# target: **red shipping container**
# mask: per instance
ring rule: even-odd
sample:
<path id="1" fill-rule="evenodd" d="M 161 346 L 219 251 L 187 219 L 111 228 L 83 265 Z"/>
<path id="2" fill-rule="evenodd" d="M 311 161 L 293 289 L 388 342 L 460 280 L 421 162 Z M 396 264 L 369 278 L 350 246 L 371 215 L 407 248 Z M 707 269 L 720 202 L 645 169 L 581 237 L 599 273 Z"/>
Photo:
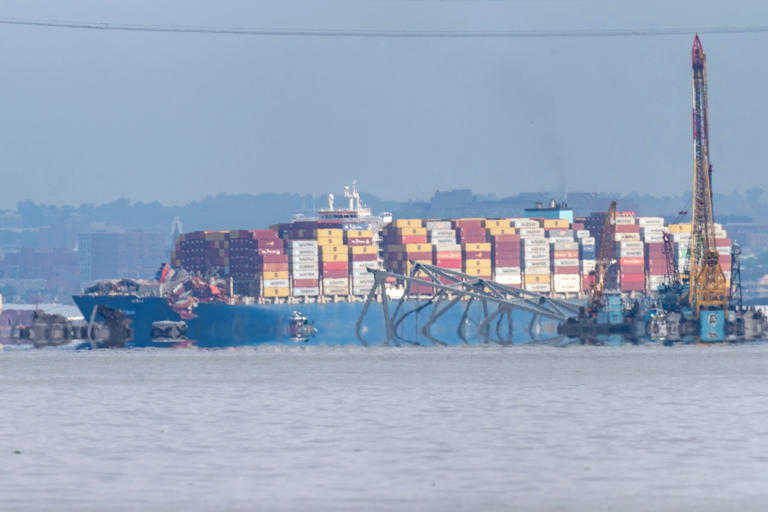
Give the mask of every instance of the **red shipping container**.
<path id="1" fill-rule="evenodd" d="M 325 278 L 343 278 L 348 276 L 348 269 L 322 269 L 322 276 Z"/>
<path id="2" fill-rule="evenodd" d="M 579 254 L 578 250 L 572 251 L 560 250 L 556 250 L 551 252 L 554 259 L 579 259 Z"/>
<path id="3" fill-rule="evenodd" d="M 288 263 L 288 255 L 284 254 L 265 254 L 263 255 L 259 255 L 259 262 L 264 263 Z"/>
<path id="4" fill-rule="evenodd" d="M 646 267 L 650 275 L 665 275 L 667 271 L 667 267 L 666 262 L 662 264 L 656 263 L 647 265 Z"/>
<path id="5" fill-rule="evenodd" d="M 482 236 L 458 236 L 457 239 L 458 243 L 464 244 L 479 243 L 486 243 L 486 239 L 484 235 Z"/>
<path id="6" fill-rule="evenodd" d="M 554 269 L 554 275 L 567 274 L 579 274 L 579 266 L 555 266 Z"/>
<path id="7" fill-rule="evenodd" d="M 621 276 L 621 280 L 622 284 L 626 282 L 627 283 L 638 283 L 636 282 L 644 283 L 645 279 L 644 273 L 625 273 L 622 269 Z"/>
<path id="8" fill-rule="evenodd" d="M 621 282 L 621 290 L 626 292 L 631 291 L 643 291 L 645 288 L 644 282 Z"/>
<path id="9" fill-rule="evenodd" d="M 435 293 L 434 288 L 430 286 L 419 284 L 410 284 L 410 290 L 409 288 L 410 293 L 414 294 L 427 295 L 431 295 Z"/>
<path id="10" fill-rule="evenodd" d="M 644 259 L 642 258 L 630 258 L 624 257 L 626 258 L 620 258 L 620 265 L 622 269 L 626 266 L 634 266 L 638 265 L 642 266 L 644 263 Z"/>
<path id="11" fill-rule="evenodd" d="M 493 260 L 493 267 L 521 267 L 520 263 L 521 261 L 519 257 L 517 258 L 511 258 L 497 259 L 499 258 Z"/>
<path id="12" fill-rule="evenodd" d="M 639 226 L 637 225 L 630 225 L 619 224 L 615 225 L 615 232 L 618 233 L 639 233 Z"/>
<path id="13" fill-rule="evenodd" d="M 571 229 L 575 231 L 580 230 L 584 230 L 585 228 L 585 224 L 581 222 L 575 222 L 571 225 Z"/>
<path id="14" fill-rule="evenodd" d="M 310 288 L 318 286 L 319 280 L 317 279 L 294 279 L 293 284 L 294 288 Z"/>
<path id="15" fill-rule="evenodd" d="M 457 269 L 462 269 L 462 264 L 461 260 L 449 259 L 448 260 L 436 259 L 434 265 L 442 268 Z"/>
<path id="16" fill-rule="evenodd" d="M 483 228 L 483 219 L 456 219 L 452 221 L 452 225 L 455 229 L 464 228 Z"/>
<path id="17" fill-rule="evenodd" d="M 374 261 L 378 259 L 378 255 L 376 254 L 370 253 L 372 254 L 350 254 L 349 259 L 350 257 L 350 261 Z"/>
<path id="18" fill-rule="evenodd" d="M 286 261 L 286 263 L 266 263 L 260 266 L 261 270 L 265 272 L 272 272 L 289 271 L 289 265 Z"/>
<path id="19" fill-rule="evenodd" d="M 629 265 L 627 266 L 620 266 L 620 270 L 622 274 L 644 274 L 645 270 L 645 265 Z"/>
<path id="20" fill-rule="evenodd" d="M 367 238 L 351 237 L 353 238 L 348 238 L 346 244 L 349 246 L 368 246 L 373 245 L 373 238 Z"/>
<path id="21" fill-rule="evenodd" d="M 496 252 L 520 252 L 520 245 L 519 241 L 507 241 L 501 242 L 497 241 L 492 243 L 492 250 Z"/>
<path id="22" fill-rule="evenodd" d="M 496 244 L 503 243 L 509 243 L 513 242 L 519 245 L 520 235 L 516 234 L 501 234 L 499 235 L 494 235 L 490 236 L 492 242 Z"/>
<path id="23" fill-rule="evenodd" d="M 462 255 L 461 251 L 434 251 L 435 256 L 444 259 L 455 259 L 460 260 L 462 259 Z"/>
<path id="24" fill-rule="evenodd" d="M 346 272 L 348 269 L 348 262 L 342 261 L 335 262 L 321 262 L 321 268 L 324 274 L 326 270 L 343 270 Z"/>
<path id="25" fill-rule="evenodd" d="M 490 259 L 491 255 L 490 251 L 463 251 L 464 259 Z"/>
<path id="26" fill-rule="evenodd" d="M 732 242 L 730 238 L 716 238 L 716 242 L 714 246 L 719 247 L 731 246 Z"/>

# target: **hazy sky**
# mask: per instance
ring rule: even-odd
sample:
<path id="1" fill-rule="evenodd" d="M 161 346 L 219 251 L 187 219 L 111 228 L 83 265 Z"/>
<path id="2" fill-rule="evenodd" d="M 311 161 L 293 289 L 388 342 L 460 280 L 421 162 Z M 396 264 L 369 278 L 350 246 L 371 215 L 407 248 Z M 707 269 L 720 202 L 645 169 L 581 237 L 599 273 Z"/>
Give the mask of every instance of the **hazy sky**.
<path id="1" fill-rule="evenodd" d="M 53 203 L 106 202 L 119 197 L 176 204 L 218 193 L 296 192 L 317 194 L 337 191 L 355 177 L 364 190 L 391 199 L 428 198 L 435 189 L 466 188 L 502 196 L 544 189 L 677 193 L 691 187 L 691 118 L 690 49 L 693 36 L 505 39 L 414 39 L 248 36 L 118 32 L 0 25 L 0 162 L 5 184 L 0 190 L 0 207 L 12 207 L 20 198 Z M 609 1 L 265 0 L 77 0 L 3 0 L 0 17 L 165 25 L 189 25 L 288 28 L 470 30 L 606 29 L 768 25 L 768 2 Z M 768 115 L 765 56 L 768 34 L 703 35 L 708 60 L 712 159 L 716 192 L 768 185 L 762 159 Z"/>

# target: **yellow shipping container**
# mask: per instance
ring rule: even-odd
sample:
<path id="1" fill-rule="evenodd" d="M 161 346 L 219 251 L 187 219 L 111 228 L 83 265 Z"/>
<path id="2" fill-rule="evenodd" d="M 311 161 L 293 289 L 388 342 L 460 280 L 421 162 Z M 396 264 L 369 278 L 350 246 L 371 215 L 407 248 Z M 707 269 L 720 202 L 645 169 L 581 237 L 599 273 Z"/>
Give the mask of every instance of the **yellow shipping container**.
<path id="1" fill-rule="evenodd" d="M 472 276 L 481 277 L 485 277 L 490 279 L 491 275 L 490 268 L 479 267 L 477 268 L 467 268 L 464 273 Z"/>
<path id="2" fill-rule="evenodd" d="M 343 238 L 335 238 L 337 237 L 331 238 L 324 237 L 322 238 L 318 238 L 317 241 L 318 247 L 331 246 L 344 246 L 343 242 Z"/>
<path id="3" fill-rule="evenodd" d="M 264 272 L 261 274 L 265 280 L 284 279 L 289 279 L 289 271 L 279 271 L 277 272 Z M 259 275 L 257 273 L 257 278 Z"/>
<path id="4" fill-rule="evenodd" d="M 370 246 L 350 246 L 349 249 L 350 254 L 377 254 L 379 248 L 375 244 Z"/>
<path id="5" fill-rule="evenodd" d="M 513 234 L 517 233 L 516 229 L 511 227 L 492 227 L 487 229 L 487 234 L 493 236 L 498 235 Z"/>
<path id="6" fill-rule="evenodd" d="M 262 297 L 288 297 L 290 289 L 287 287 L 273 288 L 275 287 L 266 287 L 262 289 Z"/>
<path id="7" fill-rule="evenodd" d="M 349 256 L 347 252 L 343 252 L 341 253 L 321 253 L 320 257 L 320 261 L 325 262 L 345 262 L 349 260 Z"/>
<path id="8" fill-rule="evenodd" d="M 317 229 L 314 233 L 317 238 L 343 238 L 344 234 L 344 229 Z"/>
<path id="9" fill-rule="evenodd" d="M 511 219 L 486 219 L 482 224 L 487 228 L 507 228 L 511 226 Z"/>
<path id="10" fill-rule="evenodd" d="M 392 222 L 391 226 L 397 228 L 420 227 L 422 226 L 422 219 L 397 219 Z"/>
<path id="11" fill-rule="evenodd" d="M 397 236 L 425 236 L 427 233 L 427 229 L 422 227 L 407 227 L 403 228 L 395 228 L 394 233 Z"/>
<path id="12" fill-rule="evenodd" d="M 491 251 L 491 243 L 469 243 L 464 245 L 463 249 L 467 251 Z"/>
<path id="13" fill-rule="evenodd" d="M 348 230 L 344 233 L 347 238 L 373 238 L 373 230 Z"/>
<path id="14" fill-rule="evenodd" d="M 541 224 L 543 228 L 548 229 L 569 229 L 569 221 L 566 219 L 543 219 Z"/>
<path id="15" fill-rule="evenodd" d="M 550 284 L 550 274 L 540 274 L 542 275 L 534 274 L 527 274 L 526 272 L 525 279 L 525 283 L 530 284 L 534 284 L 538 283 L 545 284 Z"/>
<path id="16" fill-rule="evenodd" d="M 324 255 L 327 254 L 343 253 L 347 253 L 348 246 L 341 244 L 343 245 L 319 245 L 318 247 L 320 254 Z"/>
<path id="17" fill-rule="evenodd" d="M 690 232 L 692 231 L 692 227 L 690 223 L 684 224 L 669 224 L 668 229 L 670 233 L 675 233 Z"/>
<path id="18" fill-rule="evenodd" d="M 477 268 L 484 268 L 491 269 L 491 259 L 468 259 L 464 261 L 464 269 Z"/>

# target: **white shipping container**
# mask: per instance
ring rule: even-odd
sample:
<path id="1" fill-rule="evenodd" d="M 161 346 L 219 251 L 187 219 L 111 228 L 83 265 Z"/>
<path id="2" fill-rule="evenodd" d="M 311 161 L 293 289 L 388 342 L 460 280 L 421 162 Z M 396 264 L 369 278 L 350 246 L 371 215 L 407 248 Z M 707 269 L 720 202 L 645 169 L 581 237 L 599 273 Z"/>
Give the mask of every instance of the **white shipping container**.
<path id="1" fill-rule="evenodd" d="M 723 230 L 715 230 L 715 237 L 718 238 L 727 238 L 727 232 Z"/>
<path id="2" fill-rule="evenodd" d="M 429 230 L 447 230 L 451 229 L 451 221 L 426 221 L 425 227 Z"/>
<path id="3" fill-rule="evenodd" d="M 552 259 L 555 267 L 564 267 L 573 266 L 578 267 L 579 263 L 579 259 L 562 258 Z"/>
<path id="4" fill-rule="evenodd" d="M 290 248 L 294 249 L 305 248 L 317 248 L 317 241 L 309 240 L 293 240 L 288 242 Z"/>
<path id="5" fill-rule="evenodd" d="M 648 243 L 648 242 L 652 243 L 663 242 L 663 233 L 656 234 L 654 233 L 652 234 L 644 234 L 643 239 L 644 241 Z"/>
<path id="6" fill-rule="evenodd" d="M 628 249 L 620 251 L 620 258 L 644 258 L 644 250 L 640 249 Z"/>
<path id="7" fill-rule="evenodd" d="M 542 293 L 546 293 L 550 291 L 550 285 L 547 283 L 525 283 L 524 288 L 525 290 L 535 292 Z"/>
<path id="8" fill-rule="evenodd" d="M 295 263 L 290 266 L 292 272 L 307 271 L 317 271 L 319 266 L 317 261 L 313 263 Z"/>
<path id="9" fill-rule="evenodd" d="M 639 241 L 623 241 L 619 243 L 622 250 L 627 249 L 638 249 L 643 250 L 644 246 L 643 242 Z"/>
<path id="10" fill-rule="evenodd" d="M 723 255 L 730 256 L 731 252 L 731 247 L 716 247 L 717 252 L 721 255 Z"/>
<path id="11" fill-rule="evenodd" d="M 591 235 L 589 231 L 590 230 L 577 230 L 575 235 L 577 239 L 581 239 L 590 237 Z"/>
<path id="12" fill-rule="evenodd" d="M 312 263 L 316 265 L 318 261 L 317 255 L 292 255 L 290 258 L 290 262 L 295 263 L 293 264 L 300 263 Z"/>
<path id="13" fill-rule="evenodd" d="M 505 275 L 519 275 L 521 272 L 521 267 L 497 267 L 494 269 L 496 276 Z"/>
<path id="14" fill-rule="evenodd" d="M 545 235 L 545 230 L 542 228 L 529 228 L 520 228 L 520 238 L 540 238 L 544 239 Z"/>
<path id="15" fill-rule="evenodd" d="M 549 243 L 546 238 L 540 237 L 542 238 L 529 238 L 523 239 L 521 245 L 527 248 L 536 246 L 547 247 Z"/>
<path id="16" fill-rule="evenodd" d="M 664 226 L 664 221 L 663 217 L 637 217 L 636 219 L 638 224 L 641 226 Z"/>
<path id="17" fill-rule="evenodd" d="M 552 243 L 552 249 L 556 251 L 575 251 L 579 249 L 579 244 L 575 242 L 571 241 L 564 241 L 560 242 Z"/>
<path id="18" fill-rule="evenodd" d="M 449 238 L 456 239 L 456 234 L 455 230 L 451 229 L 436 229 L 428 231 L 431 238 Z"/>
<path id="19" fill-rule="evenodd" d="M 294 270 L 291 274 L 294 279 L 319 279 L 319 273 L 317 269 L 312 270 L 297 270 L 299 271 Z"/>
<path id="20" fill-rule="evenodd" d="M 590 236 L 590 237 L 581 238 L 579 241 L 580 244 L 584 246 L 594 246 L 595 244 L 595 238 Z"/>
<path id="21" fill-rule="evenodd" d="M 354 261 L 350 263 L 350 268 L 357 270 L 365 270 L 368 268 L 380 268 L 380 265 L 378 261 Z"/>
<path id="22" fill-rule="evenodd" d="M 292 295 L 295 296 L 315 296 L 319 295 L 319 287 L 301 287 L 299 288 L 293 288 Z"/>
<path id="23" fill-rule="evenodd" d="M 616 216 L 615 219 L 615 224 L 618 225 L 634 225 L 635 223 L 635 217 L 633 216 Z"/>
<path id="24" fill-rule="evenodd" d="M 525 267 L 525 274 L 528 275 L 550 275 L 550 270 L 548 267 L 544 268 L 540 268 L 536 267 L 532 268 Z"/>
<path id="25" fill-rule="evenodd" d="M 540 228 L 540 222 L 531 219 L 512 219 L 512 226 L 518 228 Z"/>
<path id="26" fill-rule="evenodd" d="M 272 279 L 270 280 L 263 280 L 263 287 L 268 288 L 289 288 L 289 279 Z"/>
<path id="27" fill-rule="evenodd" d="M 560 283 L 561 284 L 574 284 L 574 283 L 578 285 L 580 283 L 581 277 L 579 274 L 554 274 L 553 277 L 553 282 L 556 284 Z"/>
<path id="28" fill-rule="evenodd" d="M 566 243 L 573 242 L 574 238 L 572 237 L 562 237 L 556 236 L 558 237 L 550 237 L 549 240 L 551 244 L 560 243 Z"/>
<path id="29" fill-rule="evenodd" d="M 431 243 L 435 246 L 453 245 L 456 244 L 456 238 L 456 236 L 452 237 L 432 238 L 430 242 Z"/>
<path id="30" fill-rule="evenodd" d="M 640 237 L 639 233 L 615 233 L 613 238 L 617 241 L 639 241 Z"/>
<path id="31" fill-rule="evenodd" d="M 556 293 L 577 293 L 581 292 L 579 284 L 556 284 L 556 282 L 553 286 L 553 291 Z"/>
<path id="32" fill-rule="evenodd" d="M 523 266 L 527 268 L 542 267 L 550 268 L 550 261 L 547 257 L 539 259 L 526 259 L 522 261 Z"/>
<path id="33" fill-rule="evenodd" d="M 494 280 L 496 282 L 500 284 L 515 286 L 520 286 L 522 283 L 522 278 L 520 274 L 516 275 L 497 275 Z"/>
<path id="34" fill-rule="evenodd" d="M 345 277 L 346 278 L 326 278 L 322 279 L 324 288 L 335 287 L 342 287 L 347 288 L 349 280 Z"/>

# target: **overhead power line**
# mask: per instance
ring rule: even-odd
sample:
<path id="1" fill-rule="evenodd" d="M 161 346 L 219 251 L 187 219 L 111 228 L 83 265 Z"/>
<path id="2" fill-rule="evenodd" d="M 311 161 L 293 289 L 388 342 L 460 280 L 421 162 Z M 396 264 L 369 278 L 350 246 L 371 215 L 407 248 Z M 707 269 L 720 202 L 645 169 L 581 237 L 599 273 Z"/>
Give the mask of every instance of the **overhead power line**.
<path id="1" fill-rule="evenodd" d="M 735 34 L 764 33 L 768 32 L 768 26 L 742 26 L 720 27 L 614 29 L 530 30 L 431 30 L 409 29 L 321 29 L 299 28 L 233 27 L 183 26 L 148 25 L 112 23 L 8 18 L 0 18 L 0 25 L 8 25 L 91 30 L 139 32 L 265 36 L 345 37 L 388 38 L 556 38 L 599 37 L 641 37 L 704 34 Z"/>

